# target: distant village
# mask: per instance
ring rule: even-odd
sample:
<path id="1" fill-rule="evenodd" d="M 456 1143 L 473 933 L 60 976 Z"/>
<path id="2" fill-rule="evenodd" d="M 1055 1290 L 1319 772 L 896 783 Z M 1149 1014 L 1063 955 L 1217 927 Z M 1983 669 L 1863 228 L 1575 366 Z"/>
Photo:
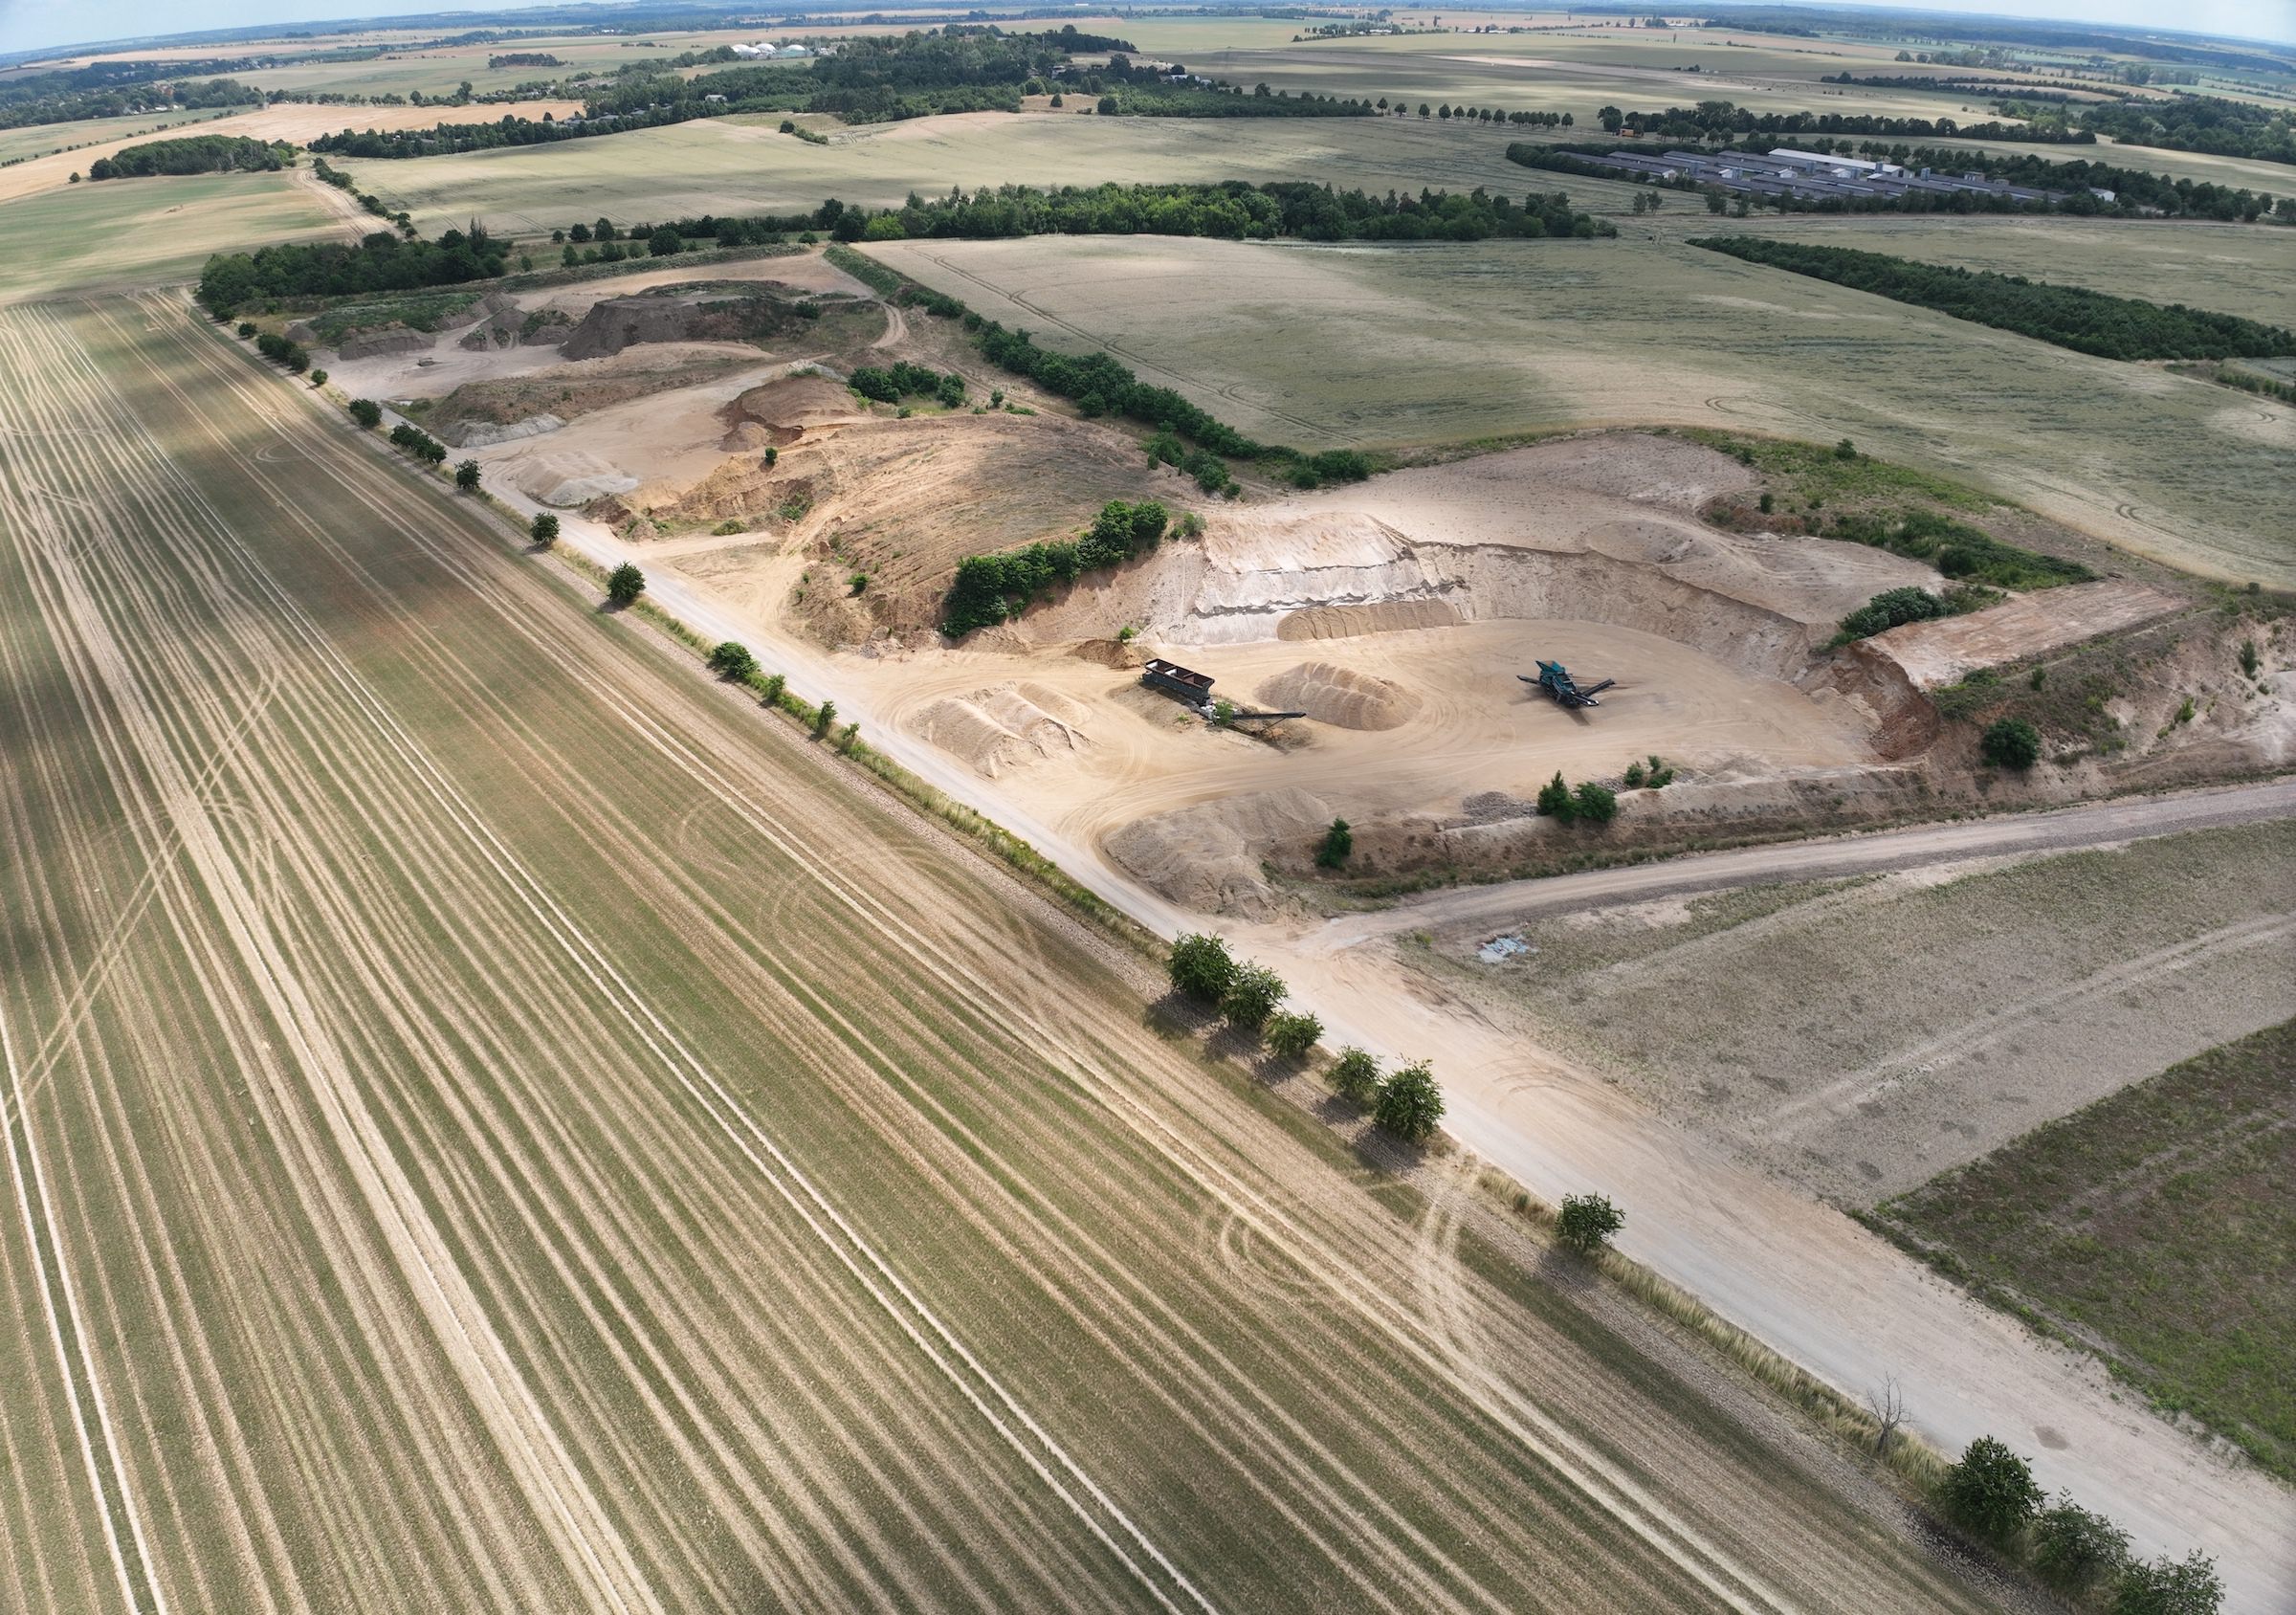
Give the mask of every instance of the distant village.
<path id="1" fill-rule="evenodd" d="M 1902 165 L 1778 147 L 1763 155 L 1727 151 L 1711 153 L 1674 149 L 1656 155 L 1622 152 L 1578 155 L 1578 162 L 1660 182 L 1683 182 L 1744 196 L 1805 199 L 1892 199 L 1911 192 L 1958 193 L 2051 204 L 2063 201 L 2066 192 L 2013 184 L 1976 173 L 1954 174 L 1927 167 L 1911 170 Z M 2116 199 L 2113 190 L 2090 188 L 2096 198 L 2108 203 Z"/>

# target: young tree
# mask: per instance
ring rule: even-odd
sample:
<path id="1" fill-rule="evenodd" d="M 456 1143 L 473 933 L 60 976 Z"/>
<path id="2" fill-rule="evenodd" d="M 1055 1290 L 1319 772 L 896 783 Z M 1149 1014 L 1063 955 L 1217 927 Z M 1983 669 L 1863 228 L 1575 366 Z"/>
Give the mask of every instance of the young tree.
<path id="1" fill-rule="evenodd" d="M 1834 457 L 1844 461 L 1857 459 L 1858 453 L 1851 439 L 1844 437 L 1838 442 L 1834 450 Z"/>
<path id="2" fill-rule="evenodd" d="M 2025 1460 L 1999 1441 L 1987 1435 L 1971 1442 L 1960 1460 L 1949 1470 L 1943 1486 L 1943 1499 L 1950 1515 L 1969 1530 L 1997 1542 L 2006 1542 L 2032 1518 L 2043 1496 Z"/>
<path id="3" fill-rule="evenodd" d="M 1867 1394 L 1867 1406 L 1875 1418 L 1877 1428 L 1874 1450 L 1877 1456 L 1886 1456 L 1907 1416 L 1902 1390 L 1894 1376 L 1887 1376 L 1881 1388 Z"/>
<path id="4" fill-rule="evenodd" d="M 1583 1254 L 1592 1254 L 1623 1227 L 1624 1215 L 1604 1195 L 1565 1196 L 1560 1207 L 1556 1227 L 1557 1237 L 1566 1245 Z"/>
<path id="5" fill-rule="evenodd" d="M 315 387 L 324 386 L 328 378 L 328 372 L 322 368 L 313 368 L 309 374 L 309 382 Z"/>
<path id="6" fill-rule="evenodd" d="M 828 734 L 836 718 L 837 709 L 834 700 L 825 699 L 817 709 L 812 727 L 812 735 L 818 739 Z"/>
<path id="7" fill-rule="evenodd" d="M 1980 755 L 1987 763 L 2021 772 L 2033 766 L 2040 758 L 2041 736 L 2033 724 L 2023 719 L 2004 718 L 1997 720 L 1984 731 L 1980 741 Z"/>
<path id="8" fill-rule="evenodd" d="M 722 677 L 737 681 L 745 681 L 759 671 L 759 665 L 753 653 L 742 644 L 729 640 L 721 642 L 711 651 L 707 659 L 710 670 Z"/>
<path id="9" fill-rule="evenodd" d="M 1269 1014 L 1265 1029 L 1265 1039 L 1271 1051 L 1284 1058 L 1296 1059 L 1306 1055 L 1320 1038 L 1323 1029 L 1319 1018 L 1309 1012 L 1279 1011 Z"/>
<path id="10" fill-rule="evenodd" d="M 2058 1502 L 2042 1512 L 2034 1521 L 2032 1535 L 2035 1566 L 2046 1581 L 2067 1592 L 2086 1593 L 2118 1576 L 2129 1563 L 2130 1536 L 2103 1515 L 2078 1506 L 2068 1493 L 2061 1493 Z"/>
<path id="11" fill-rule="evenodd" d="M 236 328 L 238 336 L 242 339 L 252 339 L 257 335 L 258 328 L 252 321 L 241 321 Z"/>
<path id="12" fill-rule="evenodd" d="M 607 590 L 609 601 L 617 607 L 626 608 L 635 603 L 646 589 L 646 580 L 641 570 L 631 563 L 623 563 L 609 574 L 607 584 Z"/>
<path id="13" fill-rule="evenodd" d="M 1593 782 L 1584 782 L 1578 786 L 1574 799 L 1574 817 L 1596 824 L 1607 824 L 1615 818 L 1617 810 L 1617 797 L 1610 789 Z"/>
<path id="14" fill-rule="evenodd" d="M 1445 1112 L 1444 1097 L 1424 1060 L 1398 1068 L 1380 1085 L 1373 1112 L 1375 1121 L 1385 1130 L 1413 1143 L 1423 1142 L 1435 1132 Z"/>
<path id="15" fill-rule="evenodd" d="M 1174 989 L 1184 996 L 1208 1004 L 1217 1004 L 1225 997 L 1235 978 L 1237 966 L 1223 939 L 1207 934 L 1186 934 L 1174 940 L 1167 962 L 1167 974 Z"/>
<path id="16" fill-rule="evenodd" d="M 381 425 L 382 413 L 380 408 L 371 400 L 361 398 L 349 401 L 347 409 L 354 421 L 364 430 L 373 430 Z"/>
<path id="17" fill-rule="evenodd" d="M 655 256 L 676 255 L 684 250 L 684 242 L 678 232 L 673 226 L 665 225 L 653 231 L 649 238 L 649 254 Z"/>
<path id="18" fill-rule="evenodd" d="M 1289 993 L 1280 976 L 1270 968 L 1254 963 L 1240 963 L 1219 1004 L 1224 1017 L 1233 1028 L 1257 1034 Z"/>
<path id="19" fill-rule="evenodd" d="M 480 488 L 481 471 L 479 463 L 474 458 L 467 458 L 457 464 L 454 474 L 454 479 L 457 490 L 466 493 L 475 493 Z"/>
<path id="20" fill-rule="evenodd" d="M 1540 815 L 1556 817 L 1567 823 L 1576 815 L 1577 807 L 1562 775 L 1558 769 L 1552 780 L 1540 787 L 1536 799 L 1536 809 Z"/>
<path id="21" fill-rule="evenodd" d="M 1342 1049 L 1326 1075 L 1334 1089 L 1344 1096 L 1359 1104 L 1368 1103 L 1379 1092 L 1381 1074 L 1378 1060 L 1366 1051 L 1352 1046 Z"/>
<path id="22" fill-rule="evenodd" d="M 554 514 L 545 512 L 537 514 L 531 520 L 529 530 L 532 541 L 539 545 L 545 548 L 552 546 L 560 535 L 560 519 Z"/>
<path id="23" fill-rule="evenodd" d="M 2122 1577 L 2111 1607 L 2112 1615 L 2218 1615 L 2224 1591 L 2212 1560 L 2197 1550 L 2184 1560 L 2160 1560 L 2130 1564 Z"/>
<path id="24" fill-rule="evenodd" d="M 1353 847 L 1352 830 L 1347 821 L 1336 817 L 1327 830 L 1315 854 L 1314 861 L 1317 866 L 1326 869 L 1337 869 L 1343 866 L 1352 854 Z"/>
<path id="25" fill-rule="evenodd" d="M 785 676 L 779 674 L 768 674 L 760 681 L 759 691 L 762 700 L 767 707 L 780 707 L 786 688 Z"/>

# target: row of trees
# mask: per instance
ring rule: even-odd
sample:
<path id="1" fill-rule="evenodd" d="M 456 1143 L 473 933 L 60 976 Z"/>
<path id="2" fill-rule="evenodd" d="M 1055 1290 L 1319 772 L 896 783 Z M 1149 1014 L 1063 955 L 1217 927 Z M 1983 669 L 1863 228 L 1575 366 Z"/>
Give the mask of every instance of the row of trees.
<path id="1" fill-rule="evenodd" d="M 1597 115 L 1604 130 L 1615 135 L 1629 125 L 1643 134 L 1679 140 L 1727 138 L 1759 133 L 1766 136 L 1859 135 L 1922 139 L 1948 138 L 2094 144 L 2096 136 L 2085 130 L 2041 129 L 1994 122 L 1963 125 L 1949 118 L 1930 119 L 1802 111 L 1756 113 L 1724 99 L 1655 111 L 1623 111 L 1616 106 L 1603 106 Z"/>
<path id="2" fill-rule="evenodd" d="M 2122 360 L 2296 356 L 2296 332 L 2235 316 L 2157 303 L 1991 272 L 1932 264 L 1885 254 L 1744 235 L 1693 239 L 1692 245 L 2010 331 L 2092 355 Z"/>
<path id="3" fill-rule="evenodd" d="M 960 562 L 943 607 L 941 632 L 953 637 L 1015 617 L 1057 585 L 1072 583 L 1087 572 L 1112 567 L 1156 547 L 1164 537 L 1170 518 L 1164 505 L 1152 500 L 1132 504 L 1113 499 L 1102 508 L 1089 527 L 1075 539 L 1039 542 L 1015 550 L 967 557 Z"/>
<path id="4" fill-rule="evenodd" d="M 1223 939 L 1206 934 L 1189 934 L 1176 940 L 1167 958 L 1167 975 L 1175 993 L 1217 1010 L 1237 1034 L 1264 1042 L 1278 1056 L 1295 1060 L 1308 1056 L 1322 1034 L 1322 1024 L 1314 1015 L 1282 1010 L 1289 987 L 1273 970 L 1235 959 Z M 1377 1125 L 1407 1141 L 1420 1144 L 1435 1135 L 1444 1114 L 1445 1099 L 1426 1061 L 1411 1062 L 1385 1073 L 1370 1052 L 1352 1047 L 1342 1050 L 1325 1074 L 1335 1089 L 1347 1098 L 1369 1109 Z"/>
<path id="5" fill-rule="evenodd" d="M 216 254 L 204 266 L 197 293 L 199 302 L 220 320 L 257 300 L 295 297 L 324 297 L 456 284 L 501 276 L 505 267 L 503 247 L 489 236 L 482 226 L 474 224 L 468 232 L 450 230 L 433 242 L 384 232 L 369 233 L 355 248 L 335 242 L 291 243 L 264 247 L 252 254 Z"/>
<path id="6" fill-rule="evenodd" d="M 275 171 L 287 166 L 293 149 L 256 139 L 218 135 L 201 135 L 162 140 L 126 146 L 109 156 L 97 159 L 87 171 L 90 180 L 232 171 Z"/>
<path id="7" fill-rule="evenodd" d="M 1606 825 L 1617 816 L 1616 792 L 1593 781 L 1582 782 L 1574 790 L 1558 769 L 1552 779 L 1538 790 L 1535 801 L 1536 811 L 1543 816 L 1551 816 L 1565 824 L 1576 823 Z"/>
<path id="8" fill-rule="evenodd" d="M 879 403 L 897 404 L 906 396 L 930 396 L 945 408 L 956 409 L 965 403 L 966 384 L 957 372 L 943 372 L 904 361 L 886 367 L 863 366 L 852 371 L 848 385 L 863 397 Z"/>
<path id="9" fill-rule="evenodd" d="M 2024 1458 L 1998 1439 L 1988 1436 L 1973 1440 L 1944 1476 L 1938 1497 L 1949 1517 L 1976 1538 L 2026 1560 L 2055 1588 L 2077 1597 L 2105 1600 L 2112 1615 L 2217 1615 L 2224 1590 L 2212 1560 L 2197 1551 L 2180 1560 L 2166 1556 L 2147 1562 L 2132 1558 L 2128 1535 L 2107 1517 L 2080 1506 L 2065 1493 L 2050 1503 Z"/>
<path id="10" fill-rule="evenodd" d="M 2126 144 L 2296 165 L 2296 114 L 2286 109 L 2197 95 L 2179 95 L 2168 101 L 2127 101 L 2088 107 L 2080 115 L 2083 131 L 2092 139 L 2100 133 Z"/>

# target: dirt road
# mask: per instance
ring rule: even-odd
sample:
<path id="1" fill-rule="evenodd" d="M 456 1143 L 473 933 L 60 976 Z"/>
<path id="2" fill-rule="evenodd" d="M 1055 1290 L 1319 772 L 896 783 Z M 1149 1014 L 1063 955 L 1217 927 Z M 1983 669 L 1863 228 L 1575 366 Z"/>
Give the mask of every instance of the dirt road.
<path id="1" fill-rule="evenodd" d="M 1527 916 L 1568 912 L 1769 882 L 1822 880 L 1998 854 L 2067 851 L 2187 830 L 2296 816 L 2296 776 L 2256 785 L 2107 801 L 2064 808 L 1819 840 L 1749 848 L 1540 879 L 1459 888 L 1408 899 L 1377 913 L 1340 917 L 1306 934 L 1294 946 L 1334 953 L 1380 938 L 1462 924 L 1504 925 Z"/>
<path id="2" fill-rule="evenodd" d="M 2026 1451 L 2046 1487 L 2066 1489 L 2124 1523 L 2146 1553 L 2203 1548 L 2218 1558 L 2239 1609 L 2277 1613 L 2296 1606 L 2296 1497 L 2269 1479 L 2228 1464 L 2120 1392 L 2094 1363 L 2042 1341 L 2001 1314 L 1969 1299 L 1844 1216 L 1748 1170 L 1717 1145 L 1666 1125 L 1597 1080 L 1405 975 L 1385 953 L 1386 936 L 1425 922 L 1379 914 L 1296 934 L 1271 927 L 1213 924 L 1288 978 L 1296 1001 L 1321 1015 L 1332 1035 L 1392 1056 L 1433 1057 L 1450 1102 L 1449 1131 L 1545 1197 L 1600 1188 L 1630 1210 L 1623 1247 L 1789 1356 L 1854 1395 L 1894 1373 L 1905 1388 L 1915 1424 L 1948 1449 L 1991 1432 Z M 1650 896 L 1690 869 L 1719 864 L 1742 881 L 1967 855 L 2062 834 L 2077 845 L 2288 810 L 2291 783 L 1777 848 L 1574 876 L 1572 888 L 1547 882 L 1443 895 L 1426 902 L 1468 906 L 1546 901 L 1550 887 L 1594 901 L 1612 892 Z M 685 581 L 662 576 L 651 585 L 665 606 L 712 636 L 745 640 L 806 699 L 834 698 L 877 745 L 929 783 L 1004 824 L 1122 912 L 1166 937 L 1210 923 L 1161 899 L 935 746 L 899 732 L 871 704 L 872 678 L 811 646 L 780 634 Z M 568 543 L 607 564 L 642 558 L 593 523 L 567 520 Z"/>
<path id="3" fill-rule="evenodd" d="M 1139 964 L 574 586 L 168 300 L 0 310 L 0 1606 L 47 1609 L 1465 1609 L 1973 1610 L 1988 1604 L 1902 1533 L 1633 1348 L 1550 1284 L 1144 1013 Z"/>

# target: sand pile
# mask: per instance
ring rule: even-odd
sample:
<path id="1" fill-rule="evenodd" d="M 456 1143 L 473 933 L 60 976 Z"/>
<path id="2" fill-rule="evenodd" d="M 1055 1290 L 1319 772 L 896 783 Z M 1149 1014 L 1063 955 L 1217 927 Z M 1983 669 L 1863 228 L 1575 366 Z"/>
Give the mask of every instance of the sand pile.
<path id="1" fill-rule="evenodd" d="M 1417 696 L 1388 680 L 1327 661 L 1302 663 L 1260 684 L 1257 694 L 1263 705 L 1275 710 L 1300 710 L 1315 720 L 1349 729 L 1377 731 L 1398 728 L 1417 713 L 1420 703 Z"/>
<path id="2" fill-rule="evenodd" d="M 1061 752 L 1077 750 L 1091 743 L 1081 725 L 1089 715 L 1079 704 L 1064 695 L 1033 681 L 1016 681 L 937 701 L 921 712 L 916 728 L 923 738 L 954 754 L 992 780 L 1014 768 L 1030 766 Z"/>
<path id="3" fill-rule="evenodd" d="M 1323 832 L 1335 816 L 1329 803 L 1302 789 L 1239 795 L 1149 816 L 1119 829 L 1104 843 L 1107 853 L 1135 876 L 1166 898 L 1200 911 L 1260 918 L 1273 911 L 1274 896 L 1260 873 L 1264 854 L 1286 843 L 1307 844 Z"/>
<path id="4" fill-rule="evenodd" d="M 518 461 L 512 483 L 521 492 L 544 504 L 562 507 L 579 506 L 598 497 L 626 493 L 638 488 L 638 479 L 625 475 L 601 457 L 576 450 L 528 454 Z"/>

